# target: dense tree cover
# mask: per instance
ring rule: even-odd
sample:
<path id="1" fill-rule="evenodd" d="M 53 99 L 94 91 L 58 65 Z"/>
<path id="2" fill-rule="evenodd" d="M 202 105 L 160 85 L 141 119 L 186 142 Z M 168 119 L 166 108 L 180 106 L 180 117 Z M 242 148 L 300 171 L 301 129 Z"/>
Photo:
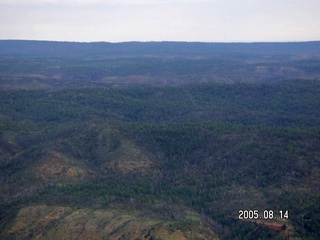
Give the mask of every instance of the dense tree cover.
<path id="1" fill-rule="evenodd" d="M 320 114 L 319 109 L 319 81 L 313 81 L 303 82 L 297 81 L 260 85 L 244 84 L 229 85 L 213 84 L 191 85 L 183 87 L 142 87 L 119 89 L 104 89 L 98 88 L 82 89 L 68 89 L 56 92 L 18 90 L 20 91 L 2 91 L 0 97 L 2 103 L 0 112 L 11 120 L 29 120 L 37 122 L 45 121 L 52 122 L 81 121 L 96 118 L 101 118 L 111 120 L 138 121 L 157 122 L 155 123 L 213 120 L 248 125 L 287 126 L 315 126 L 319 125 Z"/>
<path id="2" fill-rule="evenodd" d="M 319 239 L 320 209 L 320 107 L 319 58 L 319 42 L 295 43 L 212 44 L 208 43 L 176 43 L 170 42 L 156 43 L 66 43 L 23 41 L 0 41 L 0 238 L 6 239 L 15 238 L 8 231 L 19 210 L 24 207 L 43 204 L 84 208 L 105 209 L 116 207 L 165 220 L 174 229 L 192 229 L 193 220 L 179 222 L 179 209 L 187 207 L 199 213 L 202 219 L 223 239 L 285 239 L 292 237 L 311 239 Z M 271 227 L 258 221 L 252 222 L 239 220 L 239 209 L 273 210 L 275 214 L 281 211 L 289 211 L 289 218 L 270 221 L 276 226 Z"/>
<path id="3" fill-rule="evenodd" d="M 115 89 L 94 88 L 66 89 L 57 91 L 21 90 L 1 91 L 0 129 L 1 155 L 0 163 L 1 179 L 1 228 L 5 229 L 20 207 L 32 204 L 56 204 L 86 207 L 105 208 L 119 204 L 134 209 L 150 209 L 150 213 L 169 219 L 175 217 L 167 206 L 183 205 L 194 209 L 225 239 L 233 239 L 282 237 L 261 224 L 238 221 L 239 209 L 271 209 L 275 211 L 288 210 L 290 215 L 288 224 L 293 224 L 295 230 L 291 235 L 312 239 L 319 237 L 317 230 L 319 225 L 319 204 L 320 138 L 319 119 L 320 87 L 317 81 L 285 81 L 277 83 L 256 85 L 252 84 L 208 84 L 173 87 L 135 87 Z"/>

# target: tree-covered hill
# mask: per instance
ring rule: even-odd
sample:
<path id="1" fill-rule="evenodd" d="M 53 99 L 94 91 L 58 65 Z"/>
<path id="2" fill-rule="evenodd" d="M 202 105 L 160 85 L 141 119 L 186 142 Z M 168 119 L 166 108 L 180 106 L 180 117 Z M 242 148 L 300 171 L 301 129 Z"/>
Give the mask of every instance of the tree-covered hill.
<path id="1" fill-rule="evenodd" d="M 263 85 L 243 84 L 228 85 L 220 84 L 191 85 L 178 87 L 132 87 L 121 89 L 87 88 L 81 89 L 66 89 L 58 91 L 15 90 L 1 91 L 1 143 L 2 213 L 6 216 L 1 223 L 4 236 L 16 236 L 7 220 L 15 217 L 15 210 L 30 206 L 47 204 L 51 206 L 68 206 L 86 209 L 109 209 L 113 207 L 142 212 L 143 216 L 164 219 L 180 219 L 176 228 L 181 229 L 185 221 L 175 215 L 175 206 L 183 206 L 197 212 L 202 220 L 223 239 L 281 236 L 293 236 L 312 239 L 318 237 L 316 229 L 319 225 L 319 206 L 320 138 L 319 119 L 320 87 L 317 81 L 290 81 Z M 238 221 L 240 209 L 252 209 L 282 211 L 289 211 L 290 217 L 274 224 L 281 224 L 291 230 L 284 235 L 270 229 L 263 224 Z M 171 205 L 173 209 L 166 209 L 166 205 Z"/>
<path id="2" fill-rule="evenodd" d="M 287 126 L 318 126 L 320 118 L 319 106 L 320 86 L 319 81 L 291 81 L 271 84 L 236 84 L 232 85 L 220 84 L 212 84 L 190 85 L 178 87 L 133 87 L 118 89 L 102 88 L 68 89 L 50 92 L 44 91 L 34 91 L 18 90 L 2 91 L 0 97 L 2 103 L 0 107 L 2 118 L 11 121 L 17 121 L 28 120 L 36 122 L 58 122 L 81 121 L 99 118 L 107 120 L 115 120 L 139 122 L 153 122 L 157 123 L 168 122 L 219 121 L 248 125 Z"/>
<path id="3" fill-rule="evenodd" d="M 319 42 L 293 43 L 212 44 L 208 43 L 68 43 L 25 41 L 0 41 L 0 239 L 248 239 L 319 239 L 320 217 L 320 80 Z"/>

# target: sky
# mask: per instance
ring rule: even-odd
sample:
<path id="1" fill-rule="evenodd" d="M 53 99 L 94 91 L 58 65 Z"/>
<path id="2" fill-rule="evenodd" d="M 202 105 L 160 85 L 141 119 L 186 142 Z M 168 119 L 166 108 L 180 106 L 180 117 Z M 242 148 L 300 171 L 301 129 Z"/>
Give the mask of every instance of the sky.
<path id="1" fill-rule="evenodd" d="M 275 42 L 298 41 L 309 41 L 320 40 L 320 0 L 103 0 L 0 0 L 0 39 L 46 40 L 59 41 L 92 42 L 102 41 L 109 42 L 144 41 L 173 41 L 218 42 Z"/>

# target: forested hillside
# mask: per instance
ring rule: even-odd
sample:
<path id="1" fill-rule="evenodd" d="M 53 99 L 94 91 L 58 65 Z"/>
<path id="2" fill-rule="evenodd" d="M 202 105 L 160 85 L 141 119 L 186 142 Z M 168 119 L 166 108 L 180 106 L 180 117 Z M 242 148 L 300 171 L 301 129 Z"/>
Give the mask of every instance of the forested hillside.
<path id="1" fill-rule="evenodd" d="M 320 224 L 320 75 L 319 43 L 237 44 L 153 43 L 94 44 L 0 41 L 0 179 L 0 239 L 79 239 L 84 238 L 105 239 L 318 239 Z M 258 216 L 252 215 L 255 210 L 259 212 Z"/>

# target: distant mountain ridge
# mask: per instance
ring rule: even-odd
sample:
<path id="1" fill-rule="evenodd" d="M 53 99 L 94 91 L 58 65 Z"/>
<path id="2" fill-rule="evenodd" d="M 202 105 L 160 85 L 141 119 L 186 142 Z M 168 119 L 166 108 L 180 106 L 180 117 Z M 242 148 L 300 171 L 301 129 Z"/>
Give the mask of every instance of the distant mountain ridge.
<path id="1" fill-rule="evenodd" d="M 215 82 L 224 83 L 257 83 L 296 79 L 311 80 L 320 79 L 320 42 L 278 43 L 214 43 L 192 42 L 127 42 L 119 43 L 97 42 L 89 43 L 11 40 L 0 40 L 0 89 L 53 89 L 69 87 L 111 87 L 133 85 L 179 85 L 183 84 Z"/>
<path id="2" fill-rule="evenodd" d="M 122 42 L 118 43 L 102 42 L 92 42 L 88 43 L 80 42 L 65 42 L 45 41 L 23 40 L 0 40 L 0 56 L 9 55 L 35 56 L 44 55 L 55 57 L 76 57 L 86 55 L 91 56 L 96 55 L 139 56 L 154 55 L 169 56 L 192 55 L 215 56 L 221 54 L 235 53 L 242 54 L 266 54 L 270 55 L 289 54 L 304 54 L 316 56 L 320 56 L 320 41 L 300 42 L 267 42 L 245 43 L 217 43 L 195 42 Z"/>

